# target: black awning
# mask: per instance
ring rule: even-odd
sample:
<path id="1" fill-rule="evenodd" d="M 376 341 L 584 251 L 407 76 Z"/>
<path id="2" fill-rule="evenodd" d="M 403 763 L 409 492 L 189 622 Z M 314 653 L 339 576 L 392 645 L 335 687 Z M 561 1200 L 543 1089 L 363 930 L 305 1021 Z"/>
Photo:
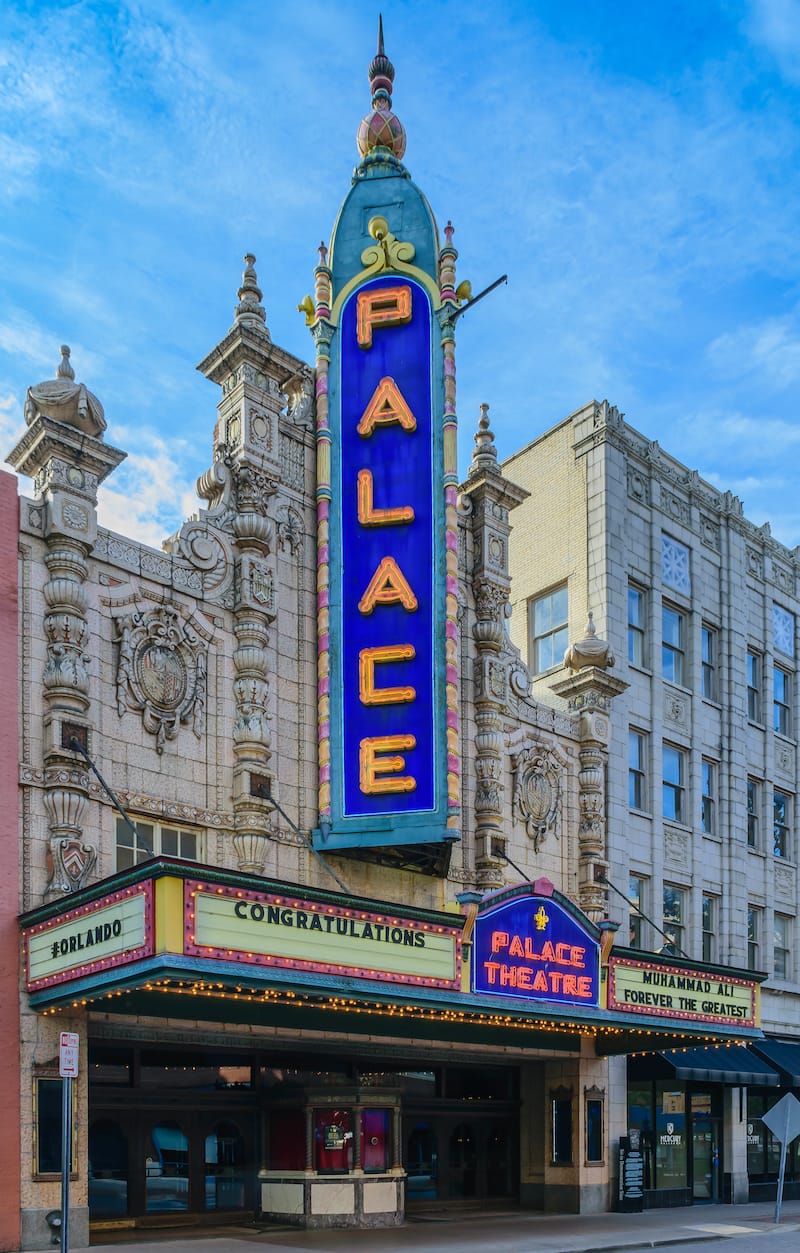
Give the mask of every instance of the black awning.
<path id="1" fill-rule="evenodd" d="M 752 1043 L 752 1051 L 778 1071 L 783 1081 L 790 1086 L 800 1087 L 800 1042 L 794 1043 L 776 1039 L 767 1039 Z"/>
<path id="2" fill-rule="evenodd" d="M 672 1079 L 732 1085 L 779 1086 L 780 1077 L 774 1068 L 744 1045 L 724 1045 L 719 1047 L 707 1046 L 668 1050 L 651 1054 L 628 1056 L 628 1074 L 630 1079 Z"/>

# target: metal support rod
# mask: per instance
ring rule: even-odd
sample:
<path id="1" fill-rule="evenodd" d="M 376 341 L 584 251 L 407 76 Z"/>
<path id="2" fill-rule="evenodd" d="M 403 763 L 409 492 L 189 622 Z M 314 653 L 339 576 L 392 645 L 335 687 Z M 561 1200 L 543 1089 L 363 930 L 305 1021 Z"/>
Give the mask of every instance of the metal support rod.
<path id="1" fill-rule="evenodd" d="M 313 845 L 312 841 L 300 830 L 275 799 L 270 795 L 261 795 L 261 799 L 265 800 L 270 805 L 280 814 L 289 825 L 295 834 L 301 839 L 312 854 L 320 863 L 326 871 L 335 881 L 345 894 L 350 895 L 349 889 L 327 863 L 322 855 Z"/>
<path id="2" fill-rule="evenodd" d="M 690 960 L 689 955 L 684 951 L 680 945 L 675 944 L 668 934 L 663 930 L 637 905 L 614 884 L 605 876 L 598 881 L 603 885 L 608 887 L 626 902 L 642 918 L 660 934 L 667 942 L 671 946 L 677 949 L 677 953 Z"/>
<path id="3" fill-rule="evenodd" d="M 61 1253 L 69 1253 L 69 1221 L 72 1136 L 72 1078 L 64 1076 L 62 1080 L 62 1146 L 61 1215 L 60 1246 Z"/>
<path id="4" fill-rule="evenodd" d="M 453 314 L 450 321 L 454 322 L 479 301 L 502 283 L 507 283 L 508 277 L 505 273 L 477 295 L 470 300 Z"/>
<path id="5" fill-rule="evenodd" d="M 154 852 L 145 839 L 141 836 L 132 820 L 113 791 L 106 782 L 86 750 L 75 736 L 72 736 L 69 743 L 69 748 L 81 755 L 98 780 L 101 786 L 119 813 L 134 836 L 137 842 L 134 846 L 134 850 L 140 844 L 151 856 L 155 856 Z"/>

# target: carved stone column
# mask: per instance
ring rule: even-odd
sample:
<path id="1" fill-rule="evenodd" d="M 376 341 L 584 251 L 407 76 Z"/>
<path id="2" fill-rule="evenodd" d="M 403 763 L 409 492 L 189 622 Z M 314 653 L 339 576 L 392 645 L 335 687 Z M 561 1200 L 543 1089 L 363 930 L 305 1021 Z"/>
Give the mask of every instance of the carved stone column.
<path id="1" fill-rule="evenodd" d="M 269 799 L 274 785 L 268 769 L 272 755 L 270 675 L 274 667 L 269 628 L 277 613 L 276 572 L 272 556 L 275 525 L 267 514 L 280 479 L 279 419 L 287 398 L 282 386 L 291 380 L 298 383 L 298 404 L 305 380 L 295 377 L 294 360 L 272 344 L 252 254 L 247 254 L 233 324 L 226 336 L 197 368 L 223 389 L 214 436 L 213 465 L 198 482 L 198 492 L 209 502 L 211 518 L 234 536 L 234 632 L 235 636 L 233 693 L 236 708 L 233 735 L 233 774 L 234 846 L 241 871 L 263 873 L 275 814 Z"/>
<path id="2" fill-rule="evenodd" d="M 47 549 L 43 559 L 49 575 L 42 589 L 45 611 L 42 626 L 47 655 L 42 677 L 44 805 L 49 829 L 48 867 L 51 875 L 45 895 L 54 896 L 75 891 L 85 885 L 97 859 L 96 846 L 83 838 L 89 781 L 83 758 L 71 745 L 76 741 L 91 754 L 91 731 L 89 669 L 92 661 L 88 627 L 87 560 L 96 539 L 97 487 L 127 454 L 105 443 L 102 437 L 106 424 L 101 403 L 84 385 L 75 383 L 69 348 L 64 345 L 56 379 L 29 388 L 24 408 L 28 430 L 7 459 L 17 471 L 33 477 L 35 494 L 41 498 L 43 531 Z"/>
<path id="3" fill-rule="evenodd" d="M 504 743 L 503 718 L 508 699 L 508 661 L 501 655 L 506 637 L 505 621 L 510 587 L 508 560 L 509 512 L 529 494 L 504 477 L 498 468 L 496 451 L 488 417 L 488 405 L 482 405 L 469 477 L 461 492 L 470 500 L 475 559 L 472 573 L 475 608 L 473 635 L 476 650 L 474 695 L 476 728 L 474 768 L 475 776 L 476 882 L 484 889 L 502 885 L 505 867 L 506 839 L 504 828 Z"/>
<path id="4" fill-rule="evenodd" d="M 604 883 L 608 869 L 606 795 L 611 700 L 629 687 L 626 682 L 609 674 L 606 668 L 614 665 L 614 659 L 607 644 L 597 639 L 591 613 L 584 639 L 572 645 L 565 654 L 565 664 L 574 671 L 571 676 L 552 685 L 552 690 L 567 700 L 571 711 L 580 715 L 579 782 L 579 903 L 582 910 L 596 922 L 608 913 L 607 889 Z"/>

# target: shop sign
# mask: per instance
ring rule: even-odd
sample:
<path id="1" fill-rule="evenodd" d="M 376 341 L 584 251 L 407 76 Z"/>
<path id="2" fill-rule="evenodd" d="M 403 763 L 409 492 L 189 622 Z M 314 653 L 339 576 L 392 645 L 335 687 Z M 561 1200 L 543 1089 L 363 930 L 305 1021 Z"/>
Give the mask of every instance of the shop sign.
<path id="1" fill-rule="evenodd" d="M 433 360 L 440 350 L 428 292 L 409 276 L 390 275 L 362 283 L 344 301 L 336 344 L 330 407 L 332 449 L 329 652 L 330 664 L 330 769 L 331 825 L 324 838 L 325 847 L 363 844 L 428 842 L 444 838 L 447 812 L 447 727 L 445 713 L 445 576 L 443 536 L 445 529 L 441 422 L 435 422 L 434 385 L 442 366 Z"/>
<path id="2" fill-rule="evenodd" d="M 571 912 L 550 897 L 526 893 L 478 915 L 475 925 L 473 949 L 473 984 L 476 992 L 522 998 L 531 1001 L 546 1001 L 597 1006 L 599 997 L 599 943 Z"/>
<path id="3" fill-rule="evenodd" d="M 608 1009 L 648 1015 L 752 1027 L 757 1026 L 758 985 L 752 981 L 728 975 L 721 976 L 684 968 L 618 958 L 612 955 L 609 960 L 608 989 Z"/>
<path id="4" fill-rule="evenodd" d="M 461 925 L 451 926 L 383 913 L 336 906 L 310 900 L 188 881 L 185 885 L 186 954 L 241 964 L 326 973 L 429 987 L 460 989 L 461 951 Z"/>
<path id="5" fill-rule="evenodd" d="M 152 884 L 144 883 L 113 893 L 87 905 L 61 913 L 55 918 L 25 929 L 23 935 L 27 990 L 33 991 L 52 986 L 109 968 L 129 963 L 152 954 Z"/>

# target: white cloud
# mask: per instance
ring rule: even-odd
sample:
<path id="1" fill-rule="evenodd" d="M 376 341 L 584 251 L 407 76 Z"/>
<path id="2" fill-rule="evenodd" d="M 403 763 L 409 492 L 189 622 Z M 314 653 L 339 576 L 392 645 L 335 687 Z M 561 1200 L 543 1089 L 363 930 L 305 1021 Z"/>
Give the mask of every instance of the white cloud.
<path id="1" fill-rule="evenodd" d="M 134 438 L 137 447 L 98 491 L 98 520 L 103 526 L 156 548 L 179 527 L 182 521 L 198 508 L 198 500 L 194 488 L 194 480 L 187 475 L 180 441 L 172 443 L 147 430 L 127 431 L 118 432 L 125 439 Z"/>
<path id="2" fill-rule="evenodd" d="M 796 315 L 778 318 L 769 318 L 759 324 L 744 327 L 717 337 L 708 347 L 708 356 L 713 365 L 735 379 L 750 375 L 759 386 L 769 389 L 782 389 L 795 386 L 800 380 L 800 321 Z"/>
<path id="3" fill-rule="evenodd" d="M 796 0 L 752 0 L 751 11 L 746 26 L 751 39 L 765 47 L 774 58 L 785 77 L 791 81 L 800 83 L 800 3 Z"/>

